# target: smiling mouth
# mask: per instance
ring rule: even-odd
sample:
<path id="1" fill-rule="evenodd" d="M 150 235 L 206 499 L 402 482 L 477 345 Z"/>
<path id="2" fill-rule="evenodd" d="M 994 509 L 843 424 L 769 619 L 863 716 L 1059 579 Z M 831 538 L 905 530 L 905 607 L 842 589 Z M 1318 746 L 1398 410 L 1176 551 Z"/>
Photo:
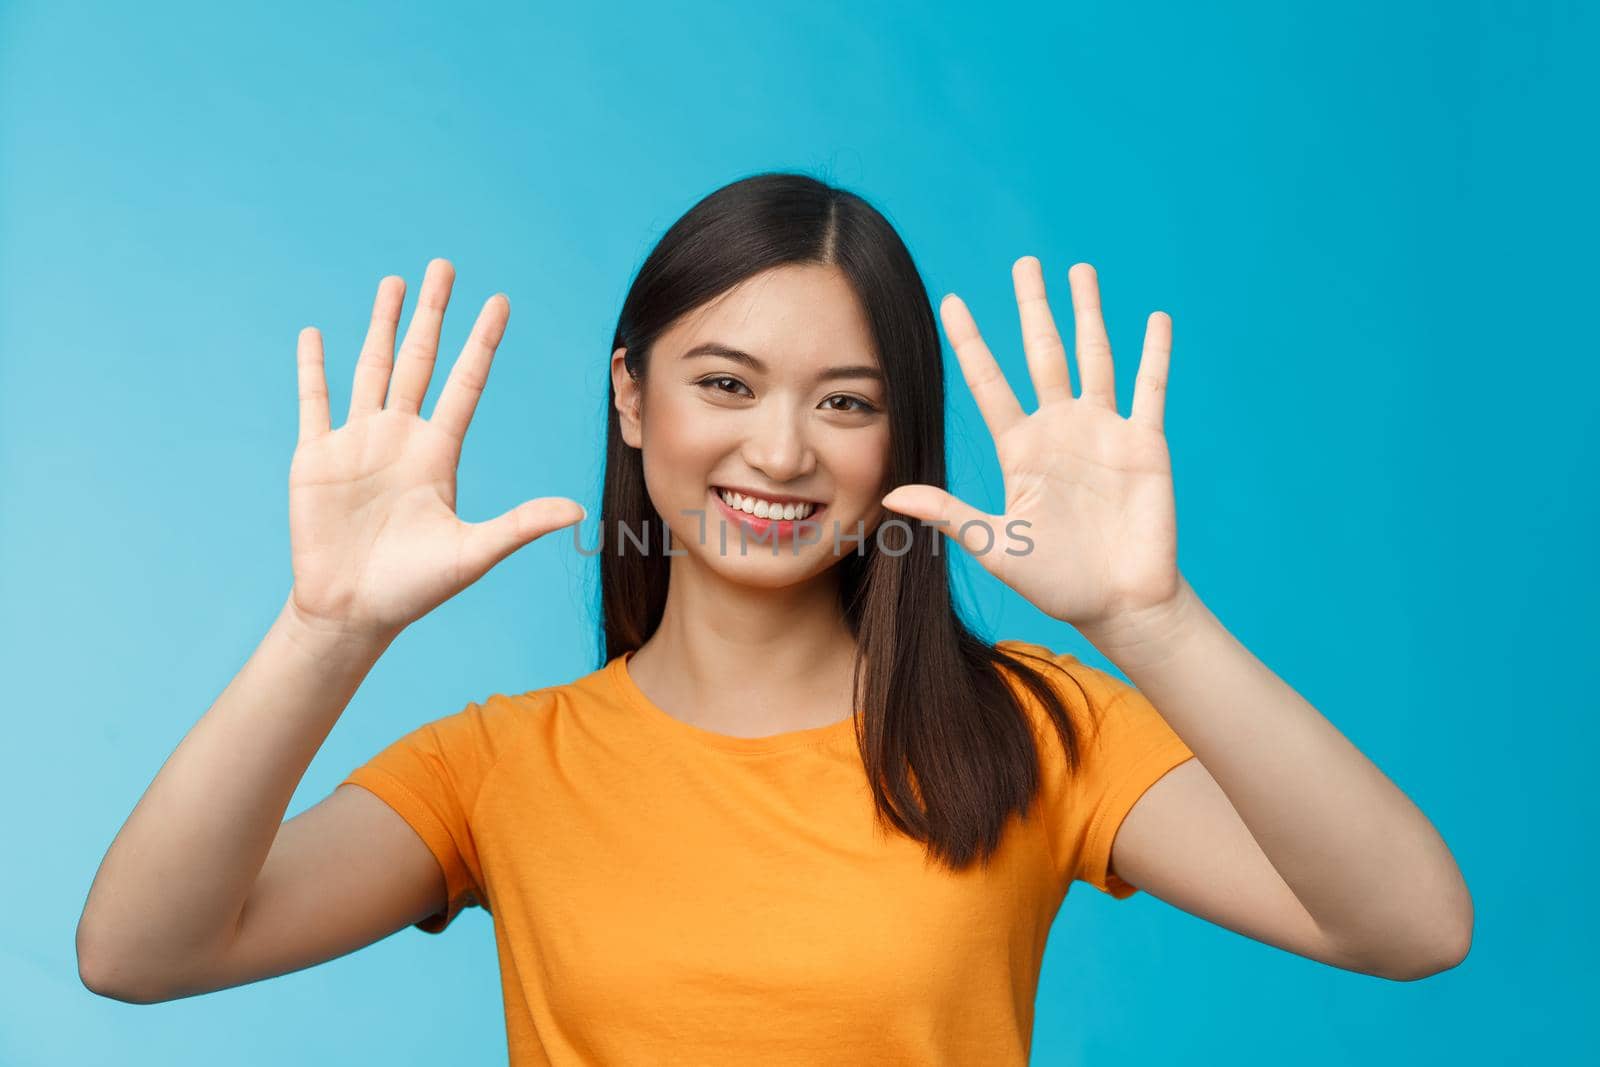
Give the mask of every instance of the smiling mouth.
<path id="1" fill-rule="evenodd" d="M 802 502 L 791 517 L 785 518 L 783 512 L 770 512 L 764 516 L 744 508 L 752 506 L 750 501 L 761 500 L 713 484 L 711 491 L 723 510 L 740 521 L 762 528 L 775 522 L 781 529 L 797 522 L 814 520 L 826 507 L 826 503 Z M 762 501 L 764 506 L 770 502 Z"/>

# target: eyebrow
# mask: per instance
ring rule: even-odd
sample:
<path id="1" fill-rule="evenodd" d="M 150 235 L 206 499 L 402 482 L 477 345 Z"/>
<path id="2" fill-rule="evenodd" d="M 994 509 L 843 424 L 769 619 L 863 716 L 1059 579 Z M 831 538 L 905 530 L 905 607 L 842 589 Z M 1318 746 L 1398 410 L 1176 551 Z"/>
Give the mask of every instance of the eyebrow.
<path id="1" fill-rule="evenodd" d="M 683 359 L 691 359 L 699 357 L 721 357 L 747 366 L 759 373 L 764 373 L 768 370 L 765 363 L 750 353 L 718 342 L 707 342 L 695 346 L 684 353 Z M 825 369 L 816 377 L 820 381 L 830 381 L 840 379 L 870 379 L 881 383 L 884 379 L 882 372 L 874 365 L 840 365 Z"/>

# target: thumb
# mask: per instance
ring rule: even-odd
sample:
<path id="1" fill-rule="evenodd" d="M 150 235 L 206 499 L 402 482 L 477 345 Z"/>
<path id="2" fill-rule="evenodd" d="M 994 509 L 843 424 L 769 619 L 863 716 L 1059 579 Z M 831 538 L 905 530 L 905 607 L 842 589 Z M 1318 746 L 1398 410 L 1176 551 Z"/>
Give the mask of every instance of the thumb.
<path id="1" fill-rule="evenodd" d="M 942 489 L 931 485 L 910 484 L 897 487 L 879 501 L 887 509 L 927 522 L 975 554 L 986 553 L 985 545 L 992 544 L 998 519 L 974 508 Z M 960 528 L 969 523 L 982 524 L 968 528 L 964 541 Z"/>
<path id="2" fill-rule="evenodd" d="M 525 502 L 495 518 L 481 522 L 466 524 L 461 553 L 461 565 L 474 581 L 516 550 L 554 530 L 580 522 L 587 517 L 587 509 L 575 501 L 559 497 L 544 497 Z"/>

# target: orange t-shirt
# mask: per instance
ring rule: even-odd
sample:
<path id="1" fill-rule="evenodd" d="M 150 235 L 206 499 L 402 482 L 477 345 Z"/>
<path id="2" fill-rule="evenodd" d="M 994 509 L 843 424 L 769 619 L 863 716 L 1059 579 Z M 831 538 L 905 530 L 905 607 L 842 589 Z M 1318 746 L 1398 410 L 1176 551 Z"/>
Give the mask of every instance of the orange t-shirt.
<path id="1" fill-rule="evenodd" d="M 382 798 L 414 828 L 445 872 L 449 907 L 416 925 L 431 934 L 444 930 L 464 906 L 482 905 L 493 915 L 511 1064 L 763 1063 L 1024 1064 L 1031 1048 L 1034 999 L 1048 931 L 1071 883 L 1079 879 L 1121 900 L 1137 890 L 1108 872 L 1111 843 L 1126 813 L 1151 784 L 1193 754 L 1138 690 L 1111 675 L 1039 645 L 1003 641 L 1049 657 L 1077 679 L 1103 714 L 1097 738 L 1086 735 L 1084 769 L 1070 782 L 1055 728 L 1034 701 L 1027 702 L 1040 748 L 1043 786 L 1027 821 L 1013 816 L 991 865 L 957 873 L 924 859 L 924 845 L 874 823 L 871 797 L 850 721 L 756 738 L 720 734 L 687 724 L 653 705 L 629 677 L 626 653 L 579 680 L 518 695 L 497 694 L 403 736 L 345 778 Z"/>

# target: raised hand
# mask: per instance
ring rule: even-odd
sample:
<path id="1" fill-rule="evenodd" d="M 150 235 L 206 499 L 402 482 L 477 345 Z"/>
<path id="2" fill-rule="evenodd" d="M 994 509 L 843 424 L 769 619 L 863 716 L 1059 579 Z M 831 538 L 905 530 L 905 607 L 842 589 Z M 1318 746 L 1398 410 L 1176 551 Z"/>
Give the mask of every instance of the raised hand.
<path id="1" fill-rule="evenodd" d="M 1163 429 L 1163 412 L 1171 344 L 1171 318 L 1161 311 L 1149 315 L 1129 419 L 1117 412 L 1112 357 L 1102 316 L 1095 268 L 1083 262 L 1068 272 L 1074 312 L 1080 396 L 1073 397 L 1066 352 L 1048 306 L 1040 262 L 1030 255 L 1012 268 L 1028 368 L 1040 404 L 1035 413 L 1025 415 L 962 301 L 952 293 L 940 305 L 940 315 L 968 385 L 992 435 L 1004 480 L 1005 514 L 986 515 L 936 486 L 898 486 L 881 501 L 890 510 L 934 523 L 974 555 L 985 568 L 1047 614 L 1082 628 L 1103 625 L 1175 603 L 1185 584 L 1177 568 L 1175 504 L 1170 459 Z M 1017 531 L 1033 542 L 1032 547 L 1008 533 L 1014 520 L 1027 520 Z M 963 539 L 959 528 L 974 520 L 987 526 L 971 526 Z"/>
<path id="2" fill-rule="evenodd" d="M 536 497 L 491 520 L 469 524 L 456 516 L 456 479 L 461 447 L 509 317 L 509 300 L 499 293 L 485 303 L 429 419 L 418 414 L 433 372 L 441 326 L 455 274 L 449 261 L 435 258 L 428 265 L 413 315 L 396 361 L 394 347 L 405 289 L 404 279 L 392 275 L 380 281 L 370 326 L 357 363 L 347 422 L 331 431 L 321 334 L 312 326 L 301 331 L 298 344 L 299 434 L 289 479 L 291 549 L 294 581 L 290 604 L 308 623 L 355 633 L 392 635 L 472 583 L 519 547 L 585 517 L 581 504 L 563 497 Z"/>

